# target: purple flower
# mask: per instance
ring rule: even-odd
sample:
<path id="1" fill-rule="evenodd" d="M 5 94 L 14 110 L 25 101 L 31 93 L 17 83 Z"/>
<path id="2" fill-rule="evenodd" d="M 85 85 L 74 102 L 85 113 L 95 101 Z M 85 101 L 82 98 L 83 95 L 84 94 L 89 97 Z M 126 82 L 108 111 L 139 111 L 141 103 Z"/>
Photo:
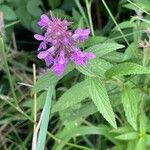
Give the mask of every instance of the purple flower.
<path id="1" fill-rule="evenodd" d="M 48 25 L 50 21 L 50 19 L 48 17 L 48 15 L 47 17 L 44 13 L 41 17 L 41 18 L 38 23 L 39 26 L 43 28 L 45 28 L 47 25 L 48 27 Z"/>
<path id="2" fill-rule="evenodd" d="M 74 35 L 72 36 L 76 39 L 80 40 L 81 41 L 86 41 L 84 40 L 88 39 L 90 32 L 90 30 L 88 29 L 82 29 L 78 28 L 80 29 L 76 29 Z"/>
<path id="3" fill-rule="evenodd" d="M 66 20 L 62 20 L 58 18 L 52 17 L 50 20 L 46 15 L 42 15 L 40 20 L 38 23 L 39 26 L 44 29 L 45 32 L 44 35 L 35 34 L 34 37 L 39 41 L 41 41 L 40 46 L 39 44 L 38 50 L 40 50 L 37 57 L 40 59 L 45 61 L 46 65 L 50 67 L 51 65 L 51 69 L 56 75 L 61 76 L 64 71 L 70 59 L 72 61 L 77 65 L 86 65 L 89 59 L 95 58 L 96 57 L 94 53 L 89 52 L 85 52 L 81 51 L 78 47 L 79 42 L 84 42 L 89 37 L 90 31 L 89 29 L 82 29 L 80 28 L 76 29 L 74 33 L 70 30 L 69 29 L 68 27 L 71 23 Z"/>
<path id="4" fill-rule="evenodd" d="M 53 57 L 52 57 L 50 52 L 48 51 L 43 51 L 39 52 L 39 54 L 37 56 L 39 59 L 44 60 L 47 66 L 50 66 L 51 65 L 53 61 Z"/>
<path id="5" fill-rule="evenodd" d="M 37 34 L 35 34 L 34 37 L 36 39 L 39 41 L 42 41 L 39 46 L 38 49 L 38 51 L 42 49 L 46 49 L 46 41 L 44 36 Z"/>
<path id="6" fill-rule="evenodd" d="M 66 66 L 68 61 L 67 58 L 66 58 L 62 55 L 61 55 L 55 59 L 53 67 L 50 69 L 59 76 L 64 72 Z"/>
<path id="7" fill-rule="evenodd" d="M 75 64 L 79 65 L 83 65 L 87 64 L 88 59 L 91 59 L 96 57 L 96 55 L 92 53 L 90 53 L 82 52 L 82 51 L 78 49 L 76 50 L 72 53 L 70 60 L 71 59 Z"/>

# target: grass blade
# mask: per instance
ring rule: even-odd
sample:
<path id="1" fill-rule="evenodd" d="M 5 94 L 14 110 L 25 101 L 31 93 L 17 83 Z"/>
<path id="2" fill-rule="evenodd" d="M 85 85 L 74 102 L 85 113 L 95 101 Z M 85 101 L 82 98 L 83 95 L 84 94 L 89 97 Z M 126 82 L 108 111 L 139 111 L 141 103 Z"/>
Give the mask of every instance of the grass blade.
<path id="1" fill-rule="evenodd" d="M 48 89 L 47 97 L 46 100 L 43 110 L 42 120 L 39 133 L 37 144 L 37 150 L 44 150 L 46 138 L 47 131 L 49 118 L 51 107 L 52 93 L 52 89 L 51 85 Z"/>

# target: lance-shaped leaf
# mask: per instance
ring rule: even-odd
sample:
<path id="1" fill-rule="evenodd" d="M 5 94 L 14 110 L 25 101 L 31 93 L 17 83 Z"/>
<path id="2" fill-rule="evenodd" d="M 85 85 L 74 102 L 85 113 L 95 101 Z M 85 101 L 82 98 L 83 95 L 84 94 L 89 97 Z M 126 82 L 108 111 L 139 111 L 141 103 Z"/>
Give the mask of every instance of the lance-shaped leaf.
<path id="1" fill-rule="evenodd" d="M 121 76 L 125 75 L 138 74 L 150 74 L 150 69 L 147 68 L 138 64 L 134 63 L 126 63 L 128 62 L 116 65 L 108 70 L 107 70 L 105 74 L 107 78 L 112 78 L 114 76 Z"/>
<path id="2" fill-rule="evenodd" d="M 107 91 L 104 84 L 101 80 L 94 78 L 90 78 L 89 76 L 88 81 L 89 85 L 89 89 L 90 95 L 94 103 L 97 107 L 99 111 L 106 120 L 115 128 L 117 128 L 116 122 L 115 119 L 115 115 L 114 113 L 111 105 L 110 102 L 107 92 Z"/>

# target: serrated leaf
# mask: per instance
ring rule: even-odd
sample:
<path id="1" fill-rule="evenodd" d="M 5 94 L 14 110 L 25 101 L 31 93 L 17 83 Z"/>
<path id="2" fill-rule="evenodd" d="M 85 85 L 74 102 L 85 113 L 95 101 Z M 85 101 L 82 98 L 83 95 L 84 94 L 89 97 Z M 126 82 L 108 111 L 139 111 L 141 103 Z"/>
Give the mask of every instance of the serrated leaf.
<path id="1" fill-rule="evenodd" d="M 122 102 L 125 113 L 127 120 L 132 127 L 136 130 L 137 130 L 137 121 L 138 109 L 137 111 L 138 107 L 137 109 L 138 99 L 139 95 L 138 92 L 132 89 L 127 85 L 126 84 L 123 88 L 122 95 Z"/>
<path id="2" fill-rule="evenodd" d="M 112 78 L 114 76 L 121 76 L 125 75 L 138 74 L 150 74 L 150 69 L 147 68 L 135 63 L 126 63 L 128 62 L 116 65 L 108 70 L 107 70 L 105 74 L 107 78 Z"/>
<path id="3" fill-rule="evenodd" d="M 4 18 L 9 21 L 17 19 L 16 15 L 13 9 L 7 5 L 1 5 L 0 8 L 0 12 L 1 10 L 4 14 Z"/>
<path id="4" fill-rule="evenodd" d="M 89 85 L 89 89 L 90 95 L 94 103 L 97 107 L 99 111 L 106 120 L 115 128 L 117 128 L 116 122 L 115 119 L 115 115 L 114 113 L 111 105 L 109 99 L 106 88 L 105 87 L 104 83 L 100 80 L 95 78 L 90 78 L 89 76 L 88 81 Z"/>
<path id="5" fill-rule="evenodd" d="M 39 78 L 36 84 L 32 89 L 31 93 L 34 94 L 32 93 L 36 93 L 46 88 L 50 85 L 54 85 L 63 77 L 68 73 L 72 71 L 73 70 L 73 66 L 69 65 L 66 69 L 65 73 L 60 77 L 58 77 L 53 73 L 50 71 L 49 71 L 41 77 Z"/>
<path id="6" fill-rule="evenodd" d="M 102 57 L 104 58 L 104 59 L 110 62 L 122 62 L 123 56 L 124 56 L 123 53 L 117 52 L 112 52 Z"/>
<path id="7" fill-rule="evenodd" d="M 124 45 L 119 44 L 115 43 L 104 43 L 100 44 L 97 44 L 86 49 L 86 51 L 90 51 L 96 54 L 96 57 L 101 57 L 109 53 L 118 49 L 124 48 Z"/>
<path id="8" fill-rule="evenodd" d="M 82 82 L 76 84 L 65 92 L 54 105 L 52 108 L 52 112 L 62 111 L 63 110 L 76 104 L 80 102 L 89 96 L 88 88 L 87 87 L 87 83 L 86 81 L 82 81 Z"/>
<path id="9" fill-rule="evenodd" d="M 97 58 L 95 59 L 93 59 L 89 61 L 89 63 L 85 66 L 76 66 L 77 69 L 84 74 L 91 77 L 98 76 L 104 76 L 104 74 L 106 71 L 107 70 L 111 68 L 112 66 L 113 65 L 103 59 Z"/>

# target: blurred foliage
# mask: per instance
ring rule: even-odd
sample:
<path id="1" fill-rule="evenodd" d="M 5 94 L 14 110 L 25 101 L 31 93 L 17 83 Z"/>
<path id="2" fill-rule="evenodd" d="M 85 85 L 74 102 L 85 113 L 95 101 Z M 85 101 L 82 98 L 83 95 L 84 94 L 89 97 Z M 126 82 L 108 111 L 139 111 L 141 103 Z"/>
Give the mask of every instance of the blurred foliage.
<path id="1" fill-rule="evenodd" d="M 150 149 L 150 56 L 150 47 L 146 47 L 150 45 L 150 34 L 144 31 L 150 27 L 150 0 L 122 0 L 112 1 L 106 0 L 106 6 L 104 0 L 8 0 L 0 0 L 0 10 L 4 15 L 4 32 L 0 42 L 0 110 L 1 114 L 0 119 L 0 149 L 19 150 L 26 150 L 32 148 L 34 103 L 32 94 L 37 93 L 37 115 L 39 120 L 42 109 L 44 112 L 39 139 L 44 140 L 47 131 L 47 141 L 42 141 L 42 145 L 46 144 L 45 149 L 59 150 L 68 149 L 87 149 L 102 150 L 106 149 L 119 150 L 146 150 Z M 81 47 L 86 51 L 91 51 L 95 53 L 97 57 L 89 62 L 88 66 L 77 66 L 69 64 L 64 74 L 59 78 L 47 69 L 44 68 L 44 64 L 40 61 L 36 59 L 36 51 L 38 44 L 33 38 L 34 33 L 41 33 L 40 28 L 36 25 L 42 13 L 50 16 L 50 10 L 56 17 L 65 18 L 71 22 L 71 29 L 92 27 L 89 21 L 89 14 L 86 6 L 86 2 L 91 3 L 91 12 L 93 25 L 95 36 L 91 36 Z M 33 71 L 32 64 L 36 63 L 37 73 L 37 81 L 35 86 L 33 82 Z M 139 47 L 139 43 L 142 43 L 142 47 Z M 49 118 L 49 111 L 51 108 L 51 113 Z"/>

